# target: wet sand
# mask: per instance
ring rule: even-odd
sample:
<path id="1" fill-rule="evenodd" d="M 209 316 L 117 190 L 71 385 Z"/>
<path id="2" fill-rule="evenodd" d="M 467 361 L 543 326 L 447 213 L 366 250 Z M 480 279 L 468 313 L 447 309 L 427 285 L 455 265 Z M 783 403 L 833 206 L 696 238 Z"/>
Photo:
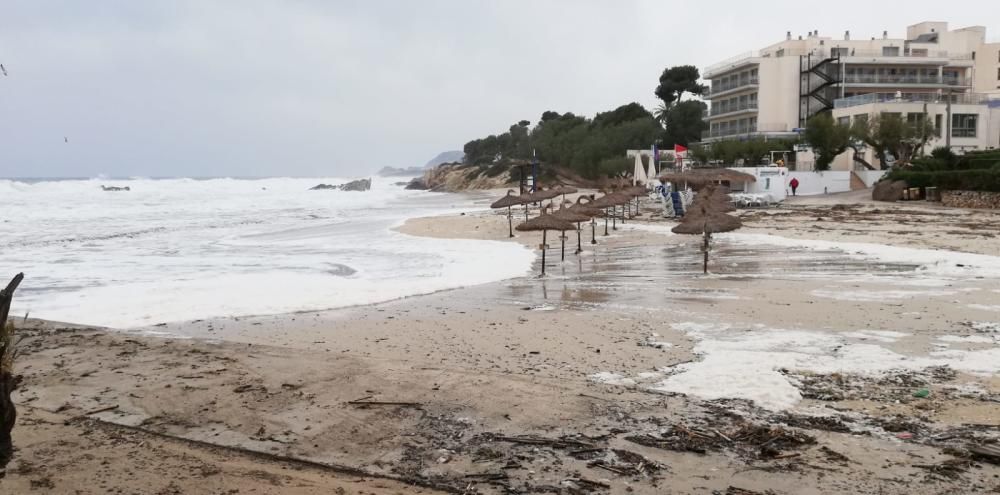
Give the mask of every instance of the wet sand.
<path id="1" fill-rule="evenodd" d="M 845 346 L 875 346 L 916 361 L 937 352 L 989 351 L 997 345 L 988 324 L 1000 321 L 998 280 L 960 271 L 944 276 L 915 272 L 913 264 L 866 259 L 841 252 L 716 240 L 710 276 L 702 276 L 697 237 L 668 235 L 669 223 L 651 210 L 606 238 L 599 228 L 597 242 L 561 263 L 552 238 L 547 278 L 533 276 L 368 306 L 296 314 L 183 322 L 121 332 L 29 321 L 20 364 L 26 382 L 15 398 L 26 414 L 14 432 L 19 452 L 0 487 L 55 493 L 87 492 L 218 493 L 234 488 L 265 493 L 309 493 L 342 488 L 344 493 L 479 492 L 741 493 L 730 489 L 795 493 L 980 493 L 996 488 L 1000 469 L 991 463 L 962 458 L 964 446 L 1000 438 L 999 383 L 994 374 L 917 369 L 878 375 L 781 370 L 803 395 L 792 408 L 763 408 L 754 402 L 656 390 L 658 384 L 689 373 L 710 354 L 694 353 L 712 341 L 727 342 L 784 331 L 837 336 L 836 346 L 818 346 L 817 361 Z M 832 206 L 797 200 L 778 210 L 745 212 L 748 233 L 764 232 L 805 239 L 845 240 L 994 254 L 997 214 L 954 210 L 932 215 L 915 205 Z M 506 240 L 507 217 L 489 211 L 410 221 L 399 230 L 412 235 Z M 774 454 L 743 433 L 748 423 L 809 436 L 816 443 L 771 440 L 782 447 Z M 132 445 L 129 461 L 95 467 L 124 448 Z M 240 449 L 215 451 L 172 438 L 196 440 Z M 537 247 L 540 234 L 518 234 L 514 241 Z M 676 451 L 678 431 L 697 451 Z M 285 461 L 259 459 L 252 452 L 272 453 Z M 781 356 L 780 349 L 765 348 L 759 357 Z M 927 399 L 911 396 L 919 388 L 929 388 Z"/>

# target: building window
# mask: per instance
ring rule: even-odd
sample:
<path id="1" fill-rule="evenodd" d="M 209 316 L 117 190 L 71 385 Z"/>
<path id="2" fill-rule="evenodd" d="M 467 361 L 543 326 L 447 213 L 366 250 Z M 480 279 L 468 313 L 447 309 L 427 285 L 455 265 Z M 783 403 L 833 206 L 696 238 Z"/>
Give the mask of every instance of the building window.
<path id="1" fill-rule="evenodd" d="M 844 117 L 839 117 L 837 120 L 839 125 L 849 126 L 850 124 L 850 117 L 848 116 L 842 116 Z"/>
<path id="2" fill-rule="evenodd" d="M 998 68 L 997 71 L 997 78 L 999 82 L 1000 80 L 1000 68 Z"/>
<path id="3" fill-rule="evenodd" d="M 899 56 L 900 51 L 899 47 L 892 47 L 888 46 L 882 48 L 882 55 L 885 56 Z"/>
<path id="4" fill-rule="evenodd" d="M 952 137 L 975 138 L 977 134 L 977 126 L 978 114 L 956 114 L 952 116 Z"/>
<path id="5" fill-rule="evenodd" d="M 911 52 L 911 56 L 916 57 L 927 57 L 928 55 L 928 49 L 912 49 Z"/>
<path id="6" fill-rule="evenodd" d="M 942 114 L 936 114 L 934 124 L 934 132 L 937 137 L 941 137 L 942 133 Z"/>
<path id="7" fill-rule="evenodd" d="M 848 56 L 849 54 L 849 49 L 845 47 L 836 47 L 831 50 L 831 56 L 835 57 L 840 56 Z"/>

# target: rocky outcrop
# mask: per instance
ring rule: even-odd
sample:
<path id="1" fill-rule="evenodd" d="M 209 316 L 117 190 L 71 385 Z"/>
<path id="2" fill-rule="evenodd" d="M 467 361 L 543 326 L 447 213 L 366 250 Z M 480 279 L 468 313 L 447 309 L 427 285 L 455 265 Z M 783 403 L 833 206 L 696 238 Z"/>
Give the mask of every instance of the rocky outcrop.
<path id="1" fill-rule="evenodd" d="M 405 187 L 405 189 L 410 190 L 425 190 L 430 189 L 424 181 L 422 177 L 418 177 L 411 180 Z"/>
<path id="2" fill-rule="evenodd" d="M 903 192 L 907 187 L 907 182 L 900 180 L 892 181 L 884 180 L 875 184 L 872 194 L 872 200 L 879 201 L 893 202 L 901 200 L 903 197 Z"/>
<path id="3" fill-rule="evenodd" d="M 353 181 L 340 185 L 338 188 L 343 191 L 367 191 L 371 189 L 371 179 L 361 179 Z"/>
<path id="4" fill-rule="evenodd" d="M 353 191 L 368 191 L 371 187 L 371 179 L 359 179 L 341 185 L 319 184 L 309 189 L 312 190 L 330 190 Z"/>
<path id="5" fill-rule="evenodd" d="M 986 209 L 1000 209 L 1000 193 L 996 192 L 980 191 L 941 191 L 941 201 L 944 206 L 965 208 Z"/>
<path id="6" fill-rule="evenodd" d="M 417 188 L 422 186 L 428 190 L 446 192 L 451 192 L 467 190 L 505 188 L 509 186 L 512 181 L 509 170 L 491 177 L 487 173 L 488 168 L 458 164 L 444 164 L 426 171 L 423 177 L 419 178 L 419 182 L 415 179 L 408 188 Z"/>

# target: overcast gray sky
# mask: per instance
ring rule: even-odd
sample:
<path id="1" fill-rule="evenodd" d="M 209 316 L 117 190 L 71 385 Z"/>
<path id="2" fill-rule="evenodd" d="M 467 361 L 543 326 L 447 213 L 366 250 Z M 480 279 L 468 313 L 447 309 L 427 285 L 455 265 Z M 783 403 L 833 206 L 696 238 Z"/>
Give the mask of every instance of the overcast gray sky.
<path id="1" fill-rule="evenodd" d="M 819 5 L 801 1 L 754 2 L 718 0 L 700 3 L 656 1 L 492 1 L 478 0 L 424 1 L 88 0 L 0 0 L 0 61 L 10 75 L 0 78 L 0 176 L 300 176 L 361 174 L 385 166 L 418 166 L 442 150 L 459 149 L 470 139 L 501 131 L 522 118 L 536 122 L 544 109 L 590 115 L 634 100 L 652 109 L 658 74 L 668 65 L 693 64 L 701 68 L 725 58 L 781 40 L 788 29 L 799 35 L 818 28 L 822 35 L 840 36 L 848 28 L 855 37 L 878 35 L 887 28 L 893 36 L 904 36 L 906 25 L 926 20 L 950 21 L 953 27 L 994 22 L 987 36 L 999 35 L 994 0 L 963 1 L 950 10 L 937 1 L 843 1 Z"/>

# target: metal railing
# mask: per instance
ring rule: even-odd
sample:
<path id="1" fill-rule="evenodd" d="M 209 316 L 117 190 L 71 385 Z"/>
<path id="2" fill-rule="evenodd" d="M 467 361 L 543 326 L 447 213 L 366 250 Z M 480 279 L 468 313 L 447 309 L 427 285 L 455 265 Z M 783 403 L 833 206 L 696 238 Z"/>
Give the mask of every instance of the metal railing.
<path id="1" fill-rule="evenodd" d="M 756 101 L 752 102 L 746 102 L 734 104 L 722 104 L 717 106 L 713 105 L 710 115 L 715 116 L 735 112 L 747 110 L 758 110 L 758 105 Z"/>
<path id="2" fill-rule="evenodd" d="M 941 85 L 964 86 L 969 85 L 965 78 L 955 77 L 943 77 L 936 75 L 915 75 L 863 74 L 861 75 L 846 75 L 842 82 L 846 84 L 930 84 Z"/>
<path id="3" fill-rule="evenodd" d="M 759 56 L 759 51 L 750 51 L 735 56 L 704 68 L 703 74 L 706 78 L 710 74 L 714 73 L 732 66 L 740 65 L 751 60 Z"/>
<path id="4" fill-rule="evenodd" d="M 734 126 L 730 126 L 723 128 L 710 129 L 702 132 L 702 139 L 727 137 L 731 136 L 746 135 L 761 133 L 786 133 L 791 132 L 786 124 L 755 124 L 757 125 Z"/>
<path id="5" fill-rule="evenodd" d="M 759 83 L 758 77 L 748 77 L 746 78 L 742 78 L 736 81 L 728 82 L 727 83 L 713 84 L 708 95 L 713 95 L 743 87 L 757 86 Z"/>
<path id="6" fill-rule="evenodd" d="M 871 93 L 844 98 L 834 100 L 834 108 L 846 108 L 868 104 L 883 103 L 937 103 L 968 104 L 988 104 L 990 100 L 989 95 L 980 93 L 939 94 L 935 93 L 903 93 L 898 96 L 894 93 Z"/>

